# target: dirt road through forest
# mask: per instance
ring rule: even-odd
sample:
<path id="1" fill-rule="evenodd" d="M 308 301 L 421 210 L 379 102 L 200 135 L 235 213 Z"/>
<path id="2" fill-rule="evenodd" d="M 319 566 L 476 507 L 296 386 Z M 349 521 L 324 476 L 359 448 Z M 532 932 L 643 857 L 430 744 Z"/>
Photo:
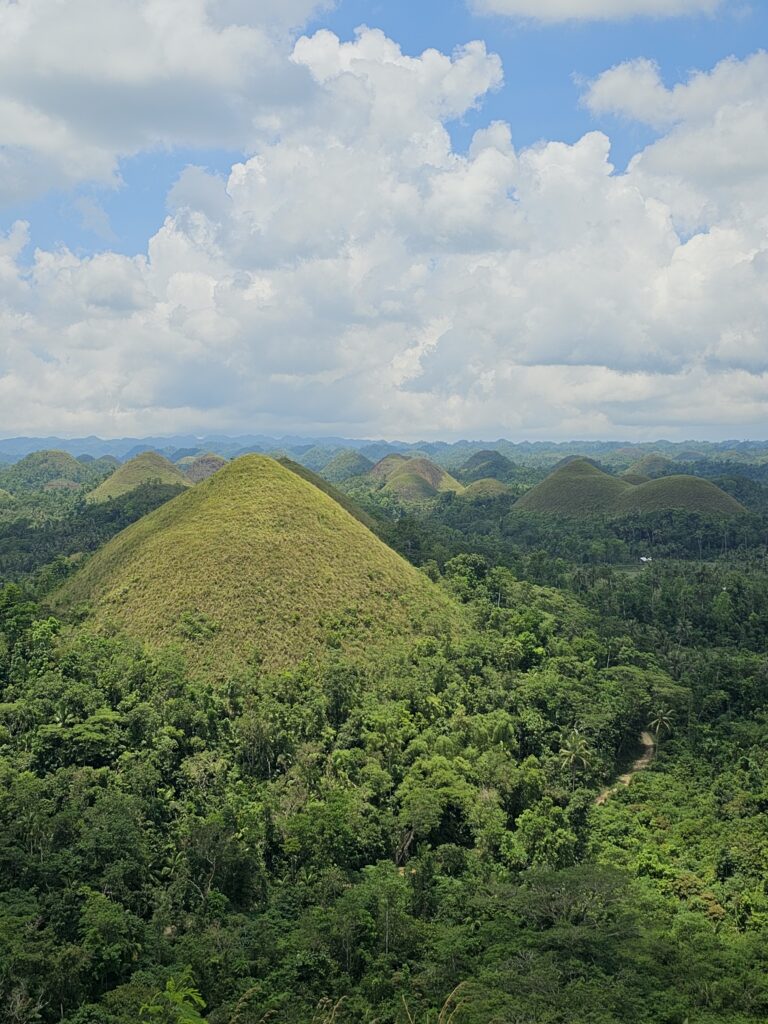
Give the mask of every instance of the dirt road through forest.
<path id="1" fill-rule="evenodd" d="M 628 786 L 635 775 L 649 767 L 653 760 L 655 752 L 655 743 L 651 732 L 643 731 L 640 738 L 643 747 L 643 751 L 640 757 L 636 759 L 629 771 L 623 774 L 610 786 L 605 788 L 595 800 L 595 804 L 599 806 L 603 804 L 616 792 L 623 786 Z"/>

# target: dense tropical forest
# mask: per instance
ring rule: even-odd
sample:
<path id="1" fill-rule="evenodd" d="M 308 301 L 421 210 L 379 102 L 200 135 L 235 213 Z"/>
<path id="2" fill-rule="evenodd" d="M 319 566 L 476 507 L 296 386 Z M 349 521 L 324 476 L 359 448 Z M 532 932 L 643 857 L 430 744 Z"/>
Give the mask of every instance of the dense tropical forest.
<path id="1" fill-rule="evenodd" d="M 0 1024 L 625 1024 L 765 1024 L 768 1008 L 768 447 L 581 446 L 348 446 L 338 443 L 241 450 L 106 451 L 13 453 L 0 476 Z"/>

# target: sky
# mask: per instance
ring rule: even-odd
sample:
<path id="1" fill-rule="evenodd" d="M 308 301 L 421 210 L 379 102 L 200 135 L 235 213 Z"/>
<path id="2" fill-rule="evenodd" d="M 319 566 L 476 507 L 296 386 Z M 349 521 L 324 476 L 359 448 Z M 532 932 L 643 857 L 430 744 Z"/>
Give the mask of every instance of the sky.
<path id="1" fill-rule="evenodd" d="M 135 436 L 186 432 L 261 433 L 426 439 L 711 439 L 768 437 L 768 52 L 768 0 L 173 0 L 0 0 L 0 435 Z"/>

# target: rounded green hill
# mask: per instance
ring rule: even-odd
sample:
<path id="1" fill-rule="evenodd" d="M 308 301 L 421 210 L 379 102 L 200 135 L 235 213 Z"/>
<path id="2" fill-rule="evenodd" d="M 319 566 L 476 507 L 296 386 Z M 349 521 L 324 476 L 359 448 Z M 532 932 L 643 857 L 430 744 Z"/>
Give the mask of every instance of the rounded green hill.
<path id="1" fill-rule="evenodd" d="M 674 509 L 717 516 L 734 516 L 744 514 L 746 510 L 740 503 L 710 482 L 696 477 L 677 475 L 636 483 L 609 475 L 587 460 L 577 459 L 563 465 L 517 501 L 514 508 L 519 511 L 558 515 L 566 517 L 599 515 L 616 516 L 638 513 L 649 513 Z"/>
<path id="2" fill-rule="evenodd" d="M 140 454 L 121 466 L 93 491 L 88 494 L 86 500 L 90 503 L 105 502 L 134 490 L 143 484 L 151 482 L 178 486 L 186 488 L 192 485 L 181 470 L 163 456 L 155 452 L 148 451 Z"/>
<path id="3" fill-rule="evenodd" d="M 647 454 L 630 466 L 628 472 L 636 475 L 656 479 L 674 473 L 675 468 L 675 464 L 673 460 L 657 452 L 652 452 Z"/>
<path id="4" fill-rule="evenodd" d="M 710 481 L 687 475 L 672 475 L 640 484 L 621 496 L 615 504 L 615 514 L 634 513 L 647 513 L 675 509 L 715 516 L 730 517 L 746 514 L 745 507 Z"/>
<path id="5" fill-rule="evenodd" d="M 373 469 L 374 463 L 359 452 L 354 450 L 345 450 L 334 457 L 322 470 L 323 477 L 332 483 L 341 483 L 347 480 L 369 473 Z"/>
<path id="6" fill-rule="evenodd" d="M 442 493 L 450 491 L 460 493 L 464 490 L 463 485 L 438 465 L 422 456 L 402 460 L 387 476 L 384 490 L 406 502 L 417 502 L 431 499 Z"/>
<path id="7" fill-rule="evenodd" d="M 91 465 L 81 463 L 71 455 L 65 452 L 56 450 L 42 450 L 31 453 L 16 463 L 2 470 L 2 486 L 11 492 L 31 490 L 40 490 L 51 484 L 55 487 L 71 485 L 75 487 L 88 482 L 96 482 L 103 476 L 98 467 L 94 470 Z"/>
<path id="8" fill-rule="evenodd" d="M 625 491 L 634 489 L 631 484 L 603 472 L 589 460 L 577 458 L 562 465 L 518 500 L 513 508 L 519 511 L 556 514 L 571 516 L 603 514 L 609 511 L 615 502 Z"/>
<path id="9" fill-rule="evenodd" d="M 511 494 L 510 488 L 499 480 L 494 478 L 485 478 L 474 481 L 466 487 L 461 496 L 465 499 L 473 501 L 488 500 Z"/>
<path id="10" fill-rule="evenodd" d="M 221 677 L 256 656 L 269 668 L 288 666 L 330 648 L 363 660 L 378 655 L 400 637 L 457 628 L 462 614 L 445 594 L 318 488 L 269 458 L 253 455 L 234 460 L 213 476 L 147 515 L 100 549 L 52 598 L 57 610 L 84 604 L 90 605 L 89 623 L 97 627 L 116 628 L 154 645 L 179 644 L 192 664 L 207 675 Z"/>
<path id="11" fill-rule="evenodd" d="M 514 463 L 500 452 L 493 450 L 482 450 L 473 454 L 456 473 L 467 484 L 492 478 L 498 480 L 507 480 L 515 469 Z"/>

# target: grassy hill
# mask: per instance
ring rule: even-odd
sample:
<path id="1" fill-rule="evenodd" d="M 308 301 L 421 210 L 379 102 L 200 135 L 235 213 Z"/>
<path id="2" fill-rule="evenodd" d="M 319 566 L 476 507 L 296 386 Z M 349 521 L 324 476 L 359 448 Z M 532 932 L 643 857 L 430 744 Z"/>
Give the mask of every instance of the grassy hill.
<path id="1" fill-rule="evenodd" d="M 187 488 L 192 485 L 181 470 L 163 456 L 155 452 L 148 451 L 138 455 L 118 468 L 115 472 L 86 497 L 89 503 L 97 503 L 109 500 L 131 491 L 143 484 L 151 482 L 169 485 L 175 485 Z"/>
<path id="2" fill-rule="evenodd" d="M 746 513 L 744 506 L 711 482 L 697 477 L 682 475 L 673 475 L 646 482 L 635 487 L 621 495 L 615 505 L 615 512 L 620 513 L 638 513 L 656 512 L 671 509 L 677 509 L 717 516 L 730 517 Z"/>
<path id="3" fill-rule="evenodd" d="M 227 464 L 227 460 L 221 456 L 214 453 L 206 453 L 193 458 L 191 462 L 182 467 L 184 472 L 188 479 L 194 483 L 199 483 L 216 473 Z"/>
<path id="4" fill-rule="evenodd" d="M 354 450 L 346 450 L 334 457 L 323 469 L 323 477 L 332 483 L 341 483 L 347 480 L 370 473 L 375 464 L 359 452 Z"/>
<path id="5" fill-rule="evenodd" d="M 459 610 L 440 589 L 385 545 L 334 500 L 287 467 L 265 457 L 252 454 L 229 463 L 220 472 L 141 519 L 104 546 L 53 597 L 54 606 L 63 609 L 88 602 L 93 626 L 119 629 L 153 644 L 178 643 L 193 664 L 208 675 L 222 676 L 254 654 L 274 669 L 337 649 L 364 660 L 402 636 L 455 627 L 461 622 Z"/>
<path id="6" fill-rule="evenodd" d="M 633 484 L 626 479 L 610 476 L 585 459 L 571 461 L 554 471 L 543 481 L 520 498 L 513 508 L 521 511 L 556 514 L 561 516 L 620 515 L 677 509 L 719 516 L 733 516 L 742 514 L 746 511 L 740 503 L 710 482 L 696 477 L 677 475 Z"/>
<path id="7" fill-rule="evenodd" d="M 659 453 L 653 452 L 644 456 L 630 466 L 628 472 L 640 476 L 653 479 L 662 477 L 675 472 L 675 462 L 671 459 Z"/>
<path id="8" fill-rule="evenodd" d="M 392 471 L 388 473 L 383 490 L 407 502 L 415 502 L 432 499 L 442 492 L 452 491 L 460 494 L 464 489 L 462 484 L 441 467 L 428 459 L 421 457 L 416 457 L 403 460 L 395 465 Z"/>
<path id="9" fill-rule="evenodd" d="M 370 471 L 369 475 L 374 480 L 385 481 L 395 472 L 402 467 L 403 464 L 408 461 L 407 457 L 398 453 L 393 453 L 386 456 L 377 462 Z"/>
<path id="10" fill-rule="evenodd" d="M 475 481 L 466 487 L 461 496 L 464 500 L 479 501 L 491 499 L 510 494 L 511 491 L 509 487 L 497 479 L 493 478 L 488 478 Z"/>
<path id="11" fill-rule="evenodd" d="M 605 473 L 587 459 L 573 459 L 562 465 L 518 500 L 514 506 L 516 510 L 574 516 L 607 513 L 618 499 L 625 491 L 634 489 L 631 484 Z"/>
<path id="12" fill-rule="evenodd" d="M 515 466 L 513 462 L 498 451 L 490 450 L 485 450 L 474 453 L 456 472 L 456 476 L 463 482 L 467 484 L 491 478 L 504 481 L 514 472 Z"/>
<path id="13" fill-rule="evenodd" d="M 85 465 L 66 452 L 51 450 L 42 450 L 30 454 L 16 463 L 0 470 L 0 486 L 11 492 L 42 490 L 48 485 L 62 486 L 73 485 L 77 487 L 89 483 L 93 484 L 99 481 L 109 469 L 95 463 Z"/>
<path id="14" fill-rule="evenodd" d="M 628 471 L 621 474 L 619 478 L 626 482 L 635 485 L 639 485 L 648 482 L 650 477 Z"/>

